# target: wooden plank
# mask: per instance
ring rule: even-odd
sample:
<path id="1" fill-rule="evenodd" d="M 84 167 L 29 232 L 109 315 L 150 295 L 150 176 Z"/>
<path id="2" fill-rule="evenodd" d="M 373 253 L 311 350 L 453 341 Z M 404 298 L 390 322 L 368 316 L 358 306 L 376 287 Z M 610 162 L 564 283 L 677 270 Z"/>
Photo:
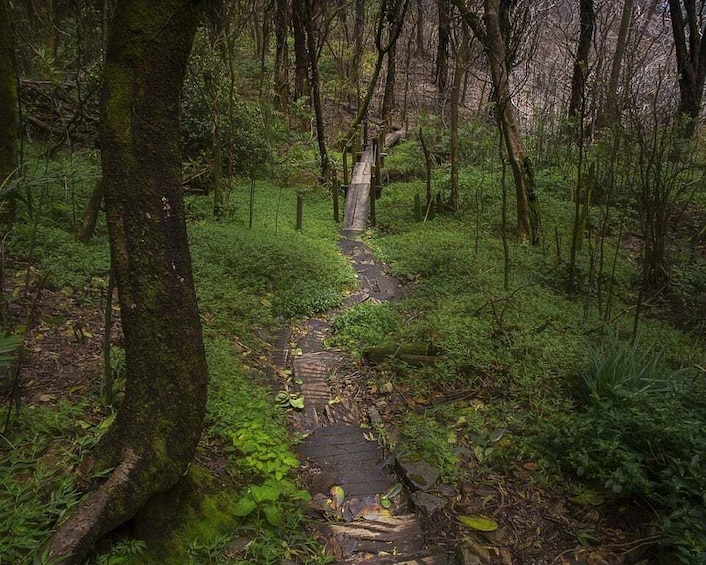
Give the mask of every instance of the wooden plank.
<path id="1" fill-rule="evenodd" d="M 353 538 L 357 541 L 356 552 L 371 552 L 376 553 L 382 551 L 403 555 L 418 553 L 424 550 L 424 540 L 420 525 L 415 515 L 406 515 L 402 516 L 386 517 L 381 516 L 374 519 L 339 524 L 331 523 L 327 528 L 332 535 L 341 535 L 346 537 Z"/>
<path id="2" fill-rule="evenodd" d="M 377 466 L 382 457 L 381 448 L 377 442 L 367 441 L 361 428 L 354 426 L 332 425 L 315 430 L 299 446 L 300 455 L 318 468 L 326 471 L 325 475 L 314 480 L 319 492 L 327 493 L 331 486 L 338 485 L 342 486 L 347 496 L 355 497 L 372 496 L 383 493 L 393 484 L 392 479 Z"/>
<path id="3" fill-rule="evenodd" d="M 351 181 L 346 197 L 343 228 L 342 233 L 349 237 L 353 237 L 363 232 L 367 226 L 371 170 L 371 163 L 373 159 L 372 149 L 368 149 L 361 155 L 361 160 L 356 163 L 353 170 Z"/>
<path id="4" fill-rule="evenodd" d="M 307 353 L 314 352 L 319 352 L 324 350 L 324 341 L 330 336 L 331 326 L 331 322 L 324 319 L 312 318 L 305 321 L 300 330 L 304 335 L 297 340 L 297 346 Z"/>
<path id="5" fill-rule="evenodd" d="M 271 356 L 271 365 L 277 369 L 282 369 L 286 368 L 289 358 L 289 341 L 291 334 L 290 328 L 286 328 L 279 331 L 276 336 L 273 344 L 273 348 Z"/>

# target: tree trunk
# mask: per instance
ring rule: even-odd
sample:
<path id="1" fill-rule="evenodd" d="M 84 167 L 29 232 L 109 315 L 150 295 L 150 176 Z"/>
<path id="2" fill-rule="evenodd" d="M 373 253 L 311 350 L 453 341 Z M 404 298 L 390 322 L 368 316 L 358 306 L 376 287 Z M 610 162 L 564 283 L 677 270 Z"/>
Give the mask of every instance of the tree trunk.
<path id="1" fill-rule="evenodd" d="M 287 0 L 276 0 L 275 25 L 276 46 L 274 72 L 275 101 L 275 105 L 281 112 L 286 113 L 288 102 L 289 64 L 288 37 L 289 21 L 290 19 Z"/>
<path id="2" fill-rule="evenodd" d="M 101 102 L 101 130 L 102 164 L 112 261 L 115 269 L 125 343 L 127 374 L 125 397 L 116 419 L 82 467 L 86 474 L 114 468 L 108 479 L 97 488 L 58 529 L 48 546 L 51 563 L 78 564 L 99 538 L 135 515 L 155 494 L 169 490 L 179 481 L 195 452 L 201 432 L 206 400 L 207 371 L 186 231 L 180 174 L 179 121 L 180 96 L 189 55 L 203 3 L 178 0 L 123 0 L 118 4 L 109 40 Z"/>
<path id="3" fill-rule="evenodd" d="M 320 157 L 320 170 L 322 182 L 327 182 L 331 176 L 331 167 L 326 146 L 324 121 L 320 90 L 320 81 L 318 67 L 316 44 L 313 27 L 313 13 L 312 4 L 313 0 L 303 0 L 304 13 L 305 31 L 307 43 L 307 48 L 310 76 L 311 81 L 310 86 L 311 91 L 316 123 L 316 134 Z"/>
<path id="4" fill-rule="evenodd" d="M 633 0 L 625 0 L 622 13 L 616 48 L 613 58 L 606 98 L 605 106 L 597 125 L 600 128 L 616 122 L 618 117 L 618 108 L 617 93 L 623 60 L 626 48 L 628 34 L 632 17 L 633 4 Z"/>
<path id="5" fill-rule="evenodd" d="M 450 0 L 438 0 L 438 38 L 435 82 L 442 97 L 446 93 L 448 76 L 448 61 L 450 37 L 450 20 L 451 4 Z"/>
<path id="6" fill-rule="evenodd" d="M 424 13 L 423 0 L 417 0 L 416 3 L 416 48 L 417 56 L 424 58 L 426 55 L 426 50 L 424 36 Z"/>
<path id="7" fill-rule="evenodd" d="M 360 95 L 361 91 L 360 84 L 360 73 L 362 61 L 365 25 L 365 0 L 356 0 L 355 5 L 355 15 L 353 36 L 354 46 L 351 62 L 351 79 L 356 91 L 356 102 L 360 101 Z"/>
<path id="8" fill-rule="evenodd" d="M 11 19 L 11 10 L 8 0 L 0 0 L 0 188 L 4 188 L 6 181 L 17 168 L 19 119 L 19 107 L 17 87 L 17 76 L 15 66 L 14 37 Z M 0 227 L 3 233 L 14 221 L 14 204 L 11 198 L 0 202 L 0 220 L 4 225 Z"/>
<path id="9" fill-rule="evenodd" d="M 580 0 L 580 34 L 574 66 L 571 84 L 571 96 L 568 114 L 570 118 L 583 118 L 582 113 L 584 106 L 586 81 L 588 73 L 588 59 L 592 43 L 595 25 L 594 0 Z"/>
<path id="10" fill-rule="evenodd" d="M 342 142 L 344 146 L 352 140 L 359 126 L 367 114 L 370 102 L 381 70 L 384 57 L 396 42 L 402 29 L 409 0 L 382 0 L 378 17 L 375 42 L 377 53 L 376 64 L 366 93 L 360 105 L 356 116 L 344 137 Z"/>
<path id="11" fill-rule="evenodd" d="M 677 60 L 678 82 L 680 93 L 680 101 L 678 111 L 678 117 L 684 121 L 680 134 L 685 138 L 693 138 L 700 113 L 701 103 L 706 75 L 706 43 L 703 39 L 699 25 L 701 19 L 700 10 L 697 10 L 695 0 L 669 0 L 669 5 Z M 689 31 L 687 38 L 686 30 L 687 26 Z M 684 12 L 681 11 L 684 4 Z"/>
<path id="12" fill-rule="evenodd" d="M 383 101 L 381 113 L 381 119 L 385 127 L 385 131 L 388 131 L 391 124 L 391 115 L 395 107 L 396 70 L 396 41 L 391 47 L 387 55 L 387 74 Z"/>
<path id="13" fill-rule="evenodd" d="M 468 29 L 466 23 L 461 22 L 462 30 L 456 43 L 456 57 L 454 69 L 454 77 L 451 95 L 450 122 L 450 159 L 451 163 L 450 180 L 450 203 L 452 210 L 457 211 L 459 208 L 460 194 L 459 179 L 460 159 L 459 154 L 459 113 L 461 101 L 461 93 L 463 85 L 462 79 L 465 73 L 465 65 L 467 56 L 468 42 Z"/>
<path id="14" fill-rule="evenodd" d="M 103 182 L 102 178 L 97 181 L 88 203 L 82 219 L 81 227 L 77 235 L 77 239 L 83 243 L 88 243 L 91 239 L 95 231 L 95 227 L 100 213 L 103 202 L 104 194 Z"/>
<path id="15" fill-rule="evenodd" d="M 512 102 L 509 75 L 509 63 L 507 53 L 507 37 L 503 37 L 500 19 L 500 0 L 484 0 L 484 12 L 482 21 L 475 13 L 469 11 L 464 0 L 453 0 L 454 5 L 460 10 L 463 18 L 481 43 L 489 64 L 496 105 L 496 119 L 505 141 L 516 189 L 518 232 L 520 239 L 530 239 L 534 245 L 539 243 L 540 223 L 540 211 L 536 191 L 533 165 L 526 152 Z"/>
<path id="16" fill-rule="evenodd" d="M 294 85 L 295 93 L 295 98 L 299 99 L 305 96 L 310 97 L 311 95 L 308 72 L 309 66 L 309 60 L 307 52 L 306 23 L 304 20 L 305 0 L 292 0 L 292 20 L 294 40 L 295 60 L 295 81 Z"/>

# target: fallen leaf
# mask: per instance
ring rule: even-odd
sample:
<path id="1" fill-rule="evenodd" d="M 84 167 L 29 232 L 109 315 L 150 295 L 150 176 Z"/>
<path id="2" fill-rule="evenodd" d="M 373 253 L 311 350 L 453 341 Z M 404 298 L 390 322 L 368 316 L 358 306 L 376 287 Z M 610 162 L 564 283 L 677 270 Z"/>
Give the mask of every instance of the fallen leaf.
<path id="1" fill-rule="evenodd" d="M 342 486 L 338 485 L 331 486 L 330 492 L 333 498 L 334 503 L 336 508 L 342 506 L 345 498 L 345 492 Z"/>
<path id="2" fill-rule="evenodd" d="M 497 530 L 499 526 L 495 521 L 489 518 L 478 515 L 464 516 L 460 515 L 456 517 L 460 523 L 474 530 L 486 532 L 492 532 Z"/>
<path id="3" fill-rule="evenodd" d="M 389 488 L 387 492 L 383 495 L 382 499 L 391 499 L 397 496 L 402 491 L 403 485 L 400 483 L 396 483 L 396 484 Z"/>

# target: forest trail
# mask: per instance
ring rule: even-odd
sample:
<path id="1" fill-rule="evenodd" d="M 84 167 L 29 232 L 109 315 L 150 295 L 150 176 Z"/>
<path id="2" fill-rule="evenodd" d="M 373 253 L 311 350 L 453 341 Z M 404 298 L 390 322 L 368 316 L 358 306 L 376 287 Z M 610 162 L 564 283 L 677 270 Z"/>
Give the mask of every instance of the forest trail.
<path id="1" fill-rule="evenodd" d="M 305 437 L 298 449 L 308 487 L 312 495 L 311 510 L 319 519 L 315 525 L 330 554 L 340 563 L 445 565 L 448 561 L 445 552 L 426 547 L 420 519 L 408 510 L 408 495 L 389 468 L 392 464 L 375 435 L 375 414 L 361 414 L 345 384 L 357 371 L 355 364 L 343 351 L 325 348 L 325 340 L 331 334 L 332 320 L 341 311 L 366 301 L 381 302 L 402 297 L 399 281 L 388 274 L 385 265 L 377 261 L 363 243 L 355 239 L 367 226 L 373 150 L 368 146 L 354 170 L 346 201 L 346 211 L 340 247 L 358 274 L 358 290 L 346 299 L 339 310 L 303 321 L 297 327 L 284 330 L 278 335 L 271 360 L 277 371 L 291 370 L 305 402 L 304 410 L 293 414 L 293 428 Z"/>

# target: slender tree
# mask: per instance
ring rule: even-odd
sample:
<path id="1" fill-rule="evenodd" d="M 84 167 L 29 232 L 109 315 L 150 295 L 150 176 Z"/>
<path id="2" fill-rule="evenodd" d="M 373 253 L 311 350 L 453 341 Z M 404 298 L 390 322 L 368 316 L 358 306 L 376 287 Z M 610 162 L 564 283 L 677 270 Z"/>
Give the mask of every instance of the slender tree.
<path id="1" fill-rule="evenodd" d="M 455 58 L 453 82 L 451 93 L 450 124 L 450 162 L 451 166 L 450 177 L 450 204 L 453 211 L 458 210 L 460 199 L 459 174 L 460 166 L 459 145 L 460 108 L 462 99 L 463 79 L 466 73 L 466 62 L 468 57 L 469 41 L 469 33 L 467 24 L 462 19 L 460 29 L 456 29 L 456 37 L 454 42 L 455 50 Z"/>
<path id="2" fill-rule="evenodd" d="M 378 81 L 384 58 L 397 40 L 404 24 L 404 19 L 410 0 L 380 0 L 376 30 L 375 44 L 377 52 L 376 64 L 365 95 L 359 107 L 358 111 L 343 140 L 345 144 L 352 139 L 358 127 L 366 116 L 372 96 Z"/>
<path id="3" fill-rule="evenodd" d="M 310 87 L 316 123 L 316 134 L 320 157 L 320 174 L 323 182 L 329 182 L 332 172 L 326 144 L 324 119 L 320 89 L 320 82 L 318 66 L 318 51 L 316 45 L 316 39 L 314 31 L 314 21 L 313 4 L 314 0 L 302 0 L 303 16 L 307 46 L 310 82 Z"/>
<path id="4" fill-rule="evenodd" d="M 416 37 L 416 51 L 418 56 L 422 57 L 426 57 L 426 51 L 424 31 L 424 6 L 423 4 L 424 0 L 416 0 L 416 20 L 415 25 Z"/>
<path id="5" fill-rule="evenodd" d="M 296 99 L 306 96 L 311 97 L 310 83 L 308 78 L 309 60 L 307 50 L 306 23 L 304 18 L 305 0 L 292 0 L 292 22 L 294 41 L 295 63 L 295 69 L 294 90 Z"/>
<path id="6" fill-rule="evenodd" d="M 179 0 L 121 0 L 117 6 L 108 46 L 101 103 L 101 132 L 102 164 L 111 253 L 119 294 L 127 367 L 125 398 L 114 422 L 80 469 L 87 477 L 112 469 L 107 479 L 80 504 L 49 541 L 48 558 L 52 563 L 71 564 L 80 562 L 98 538 L 134 516 L 154 494 L 167 491 L 179 481 L 193 457 L 201 432 L 206 400 L 207 370 L 194 288 L 185 222 L 180 174 L 179 125 L 180 94 L 202 3 Z"/>
<path id="7" fill-rule="evenodd" d="M 274 15 L 276 44 L 274 74 L 275 100 L 276 107 L 282 112 L 286 112 L 288 101 L 289 65 L 288 34 L 290 18 L 289 7 L 287 0 L 276 0 L 275 13 Z"/>
<path id="8" fill-rule="evenodd" d="M 594 0 L 579 0 L 580 8 L 580 33 L 574 65 L 571 86 L 571 96 L 568 114 L 570 118 L 576 118 L 581 116 L 584 106 L 586 81 L 588 74 L 588 60 L 594 33 L 595 25 L 595 19 Z"/>
<path id="9" fill-rule="evenodd" d="M 700 112 L 704 86 L 706 79 L 706 41 L 703 36 L 706 31 L 706 23 L 702 23 L 705 6 L 704 0 L 669 0 L 669 8 L 675 45 L 680 96 L 678 111 L 679 118 L 685 121 L 681 133 L 684 138 L 690 138 L 694 135 Z"/>
<path id="10" fill-rule="evenodd" d="M 355 12 L 354 21 L 353 40 L 354 44 L 351 59 L 351 79 L 355 87 L 357 102 L 360 97 L 360 70 L 362 62 L 365 26 L 365 0 L 355 0 Z"/>
<path id="11" fill-rule="evenodd" d="M 438 16 L 438 34 L 437 53 L 435 73 L 435 83 L 437 86 L 439 94 L 443 96 L 446 92 L 449 72 L 448 67 L 451 19 L 450 15 L 451 9 L 451 0 L 437 0 Z"/>
<path id="12" fill-rule="evenodd" d="M 539 241 L 539 231 L 540 227 L 539 204 L 536 194 L 534 168 L 524 146 L 511 96 L 510 77 L 511 66 L 520 42 L 510 36 L 507 13 L 501 12 L 501 4 L 508 8 L 506 0 L 483 0 L 484 11 L 481 19 L 476 13 L 468 9 L 465 0 L 451 0 L 461 13 L 463 18 L 480 42 L 487 58 L 494 90 L 496 120 L 504 138 L 516 188 L 518 231 L 521 239 L 529 239 L 536 245 Z"/>
<path id="13" fill-rule="evenodd" d="M 11 10 L 8 0 L 0 0 L 0 189 L 4 188 L 7 180 L 17 167 L 18 136 L 19 124 L 19 111 L 13 33 L 11 18 Z M 0 216 L 4 223 L 11 222 L 14 208 L 11 199 L 5 199 L 0 210 Z"/>
<path id="14" fill-rule="evenodd" d="M 599 128 L 615 122 L 618 117 L 618 88 L 621 72 L 623 60 L 625 56 L 628 35 L 632 19 L 633 4 L 634 0 L 625 0 L 623 6 L 618 36 L 615 50 L 611 66 L 611 71 L 606 96 L 605 105 L 599 116 L 597 124 Z"/>
<path id="15" fill-rule="evenodd" d="M 395 93 L 396 87 L 397 63 L 396 59 L 397 49 L 397 41 L 391 47 L 387 55 L 387 73 L 381 113 L 381 119 L 386 128 L 390 126 L 391 122 L 391 115 L 395 107 Z"/>

